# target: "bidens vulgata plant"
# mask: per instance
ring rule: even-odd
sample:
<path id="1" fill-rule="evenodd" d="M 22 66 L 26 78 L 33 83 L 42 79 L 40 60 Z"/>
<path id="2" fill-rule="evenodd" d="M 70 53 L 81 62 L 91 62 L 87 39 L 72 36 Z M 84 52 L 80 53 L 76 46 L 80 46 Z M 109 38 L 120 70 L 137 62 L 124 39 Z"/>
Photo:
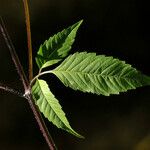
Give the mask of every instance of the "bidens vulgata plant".
<path id="1" fill-rule="evenodd" d="M 27 0 L 23 0 L 24 7 L 25 11 L 26 24 L 27 30 L 28 52 L 29 64 L 29 80 L 26 76 L 23 69 L 10 38 L 5 27 L 3 20 L 1 19 L 0 29 L 3 36 L 8 47 L 14 63 L 23 84 L 24 88 L 24 93 L 17 92 L 11 88 L 1 84 L 0 89 L 16 94 L 27 99 L 34 114 L 40 128 L 46 140 L 50 150 L 57 149 L 50 135 L 42 117 L 41 113 L 51 122 L 58 127 L 79 138 L 83 138 L 83 136 L 76 132 L 70 125 L 67 119 L 57 98 L 53 94 L 48 86 L 47 82 L 42 79 L 42 75 L 47 74 L 53 74 L 57 76 L 62 83 L 66 86 L 71 88 L 75 90 L 79 90 L 85 92 L 94 93 L 100 95 L 109 96 L 112 94 L 118 94 L 121 92 L 125 92 L 128 90 L 135 89 L 143 86 L 150 85 L 150 77 L 145 75 L 138 71 L 130 65 L 120 60 L 109 56 L 101 55 L 97 55 L 93 52 L 89 53 L 85 52 L 77 52 L 74 54 L 68 55 L 75 40 L 76 34 L 78 29 L 82 23 L 82 20 L 63 30 L 54 35 L 47 40 L 40 46 L 38 52 L 37 50 L 36 62 L 39 68 L 38 74 L 33 78 L 32 48 L 29 11 Z M 55 69 L 49 70 L 45 70 L 50 66 L 55 65 L 59 64 Z"/>

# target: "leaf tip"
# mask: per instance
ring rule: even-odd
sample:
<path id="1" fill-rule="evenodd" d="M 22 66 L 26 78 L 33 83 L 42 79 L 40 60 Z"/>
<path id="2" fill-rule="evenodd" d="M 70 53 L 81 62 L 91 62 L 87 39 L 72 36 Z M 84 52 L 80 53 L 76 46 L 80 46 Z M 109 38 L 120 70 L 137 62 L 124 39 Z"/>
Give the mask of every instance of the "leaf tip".
<path id="1" fill-rule="evenodd" d="M 82 19 L 75 24 L 77 28 L 78 29 L 81 25 L 83 23 L 83 19 Z"/>
<path id="2" fill-rule="evenodd" d="M 83 23 L 83 19 L 82 18 L 79 22 L 79 24 L 82 24 Z"/>
<path id="3" fill-rule="evenodd" d="M 73 130 L 72 129 L 72 134 L 78 138 L 83 139 L 85 139 L 85 137 L 78 133 Z"/>

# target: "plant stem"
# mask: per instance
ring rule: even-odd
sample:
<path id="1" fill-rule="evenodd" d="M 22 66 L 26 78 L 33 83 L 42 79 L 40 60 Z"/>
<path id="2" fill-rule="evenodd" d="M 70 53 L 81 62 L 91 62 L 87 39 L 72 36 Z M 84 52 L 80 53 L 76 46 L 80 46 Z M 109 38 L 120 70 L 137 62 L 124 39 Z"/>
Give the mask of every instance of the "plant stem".
<path id="1" fill-rule="evenodd" d="M 48 145 L 50 150 L 57 150 L 56 146 L 50 134 L 49 133 L 48 129 L 47 128 L 40 112 L 39 109 L 36 104 L 35 104 L 31 94 L 30 93 L 26 95 L 26 99 L 28 99 L 28 101 L 32 110 L 37 121 L 41 131 Z"/>
<path id="2" fill-rule="evenodd" d="M 27 90 L 28 91 L 29 82 L 28 81 L 25 74 L 21 64 L 17 55 L 16 51 L 9 35 L 7 31 L 3 21 L 1 16 L 0 18 L 1 22 L 0 25 L 0 29 L 5 41 L 8 48 L 10 52 L 11 56 L 16 68 L 19 75 L 23 84 L 25 92 L 25 94 Z"/>
<path id="3" fill-rule="evenodd" d="M 17 91 L 7 86 L 3 85 L 0 84 L 0 90 L 2 90 L 10 93 L 16 95 L 20 97 L 24 97 L 24 94 L 19 92 L 20 91 Z"/>
<path id="4" fill-rule="evenodd" d="M 31 81 L 33 77 L 33 71 L 32 56 L 32 45 L 31 34 L 30 21 L 30 17 L 28 4 L 28 0 L 23 0 L 24 8 L 25 16 L 26 24 L 27 36 L 28 50 L 28 55 L 29 69 L 29 81 Z"/>
<path id="5" fill-rule="evenodd" d="M 16 68 L 18 73 L 20 77 L 24 87 L 25 93 L 23 96 L 24 97 L 27 99 L 34 114 L 36 120 L 45 139 L 48 145 L 50 150 L 55 150 L 57 149 L 50 135 L 46 126 L 42 117 L 38 108 L 35 104 L 34 100 L 32 99 L 31 92 L 31 88 L 23 69 L 19 59 L 16 52 L 13 44 L 9 36 L 3 21 L 1 17 L 0 18 L 1 22 L 0 25 L 0 29 L 7 45 L 9 49 L 11 56 Z M 3 87 L 0 88 L 6 91 L 5 87 L 1 86 Z M 9 91 L 10 92 L 11 92 L 10 88 Z"/>

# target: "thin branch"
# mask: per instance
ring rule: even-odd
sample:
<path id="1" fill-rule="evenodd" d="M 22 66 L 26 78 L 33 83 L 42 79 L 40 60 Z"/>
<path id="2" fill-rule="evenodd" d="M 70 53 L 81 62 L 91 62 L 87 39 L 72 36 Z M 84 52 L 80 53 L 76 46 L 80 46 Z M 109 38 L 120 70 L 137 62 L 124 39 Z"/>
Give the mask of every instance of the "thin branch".
<path id="1" fill-rule="evenodd" d="M 47 142 L 50 149 L 51 150 L 55 150 L 57 149 L 50 134 L 49 133 L 49 132 L 45 124 L 40 112 L 38 107 L 37 107 L 33 101 L 31 94 L 28 93 L 27 95 L 21 93 L 7 86 L 3 85 L 0 84 L 0 90 L 3 90 L 7 92 L 11 93 L 20 97 L 26 98 L 28 101 L 32 110 L 37 121 L 41 131 Z"/>
<path id="2" fill-rule="evenodd" d="M 6 29 L 3 21 L 1 17 L 0 18 L 1 22 L 0 25 L 0 29 L 7 45 L 11 54 L 11 56 L 16 68 L 17 68 L 17 71 L 20 77 L 23 84 L 25 90 L 25 94 L 23 95 L 27 100 L 28 98 L 28 101 L 33 112 L 36 120 L 45 139 L 48 145 L 50 150 L 55 150 L 57 149 L 51 137 L 45 124 L 43 119 L 37 106 L 36 106 L 31 94 L 31 88 L 23 69 L 20 62 L 15 50 L 15 49 L 10 38 Z M 6 91 L 6 90 L 10 92 L 12 92 L 12 89 L 3 87 L 2 85 L 1 88 L 1 89 Z"/>
<path id="3" fill-rule="evenodd" d="M 16 95 L 20 97 L 23 97 L 24 99 L 24 94 L 19 92 L 20 91 L 17 91 L 7 86 L 3 85 L 0 84 L 0 90 L 2 90 L 10 93 Z"/>
<path id="4" fill-rule="evenodd" d="M 0 18 L 1 22 L 0 25 L 0 29 L 1 31 L 7 46 L 10 52 L 11 56 L 16 68 L 19 75 L 23 84 L 25 92 L 29 89 L 28 88 L 29 84 L 23 69 L 18 57 L 16 51 L 12 42 L 8 33 L 4 24 L 4 22 L 1 16 Z"/>
<path id="5" fill-rule="evenodd" d="M 28 1 L 27 0 L 23 0 L 24 8 L 25 16 L 26 24 L 27 36 L 28 50 L 28 55 L 29 69 L 29 81 L 31 81 L 33 77 L 33 69 L 32 54 L 32 44 L 31 35 L 30 20 L 30 16 L 29 12 Z"/>
<path id="6" fill-rule="evenodd" d="M 42 116 L 41 115 L 39 108 L 35 104 L 33 101 L 34 101 L 31 94 L 27 94 L 26 97 L 27 98 L 31 108 L 32 108 L 32 110 L 37 121 L 41 131 L 48 145 L 50 150 L 57 150 L 57 148 L 48 130 L 46 126 Z"/>

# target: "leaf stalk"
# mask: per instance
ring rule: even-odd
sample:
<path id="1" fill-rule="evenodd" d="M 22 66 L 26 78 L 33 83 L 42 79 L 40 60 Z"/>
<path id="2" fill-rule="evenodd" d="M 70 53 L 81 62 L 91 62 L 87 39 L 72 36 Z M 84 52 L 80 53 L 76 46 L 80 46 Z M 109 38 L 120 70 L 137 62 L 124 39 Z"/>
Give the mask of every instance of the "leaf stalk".
<path id="1" fill-rule="evenodd" d="M 30 85 L 31 86 L 34 84 L 35 80 L 39 78 L 41 76 L 47 74 L 52 73 L 52 70 L 48 71 L 40 72 L 31 80 Z"/>

